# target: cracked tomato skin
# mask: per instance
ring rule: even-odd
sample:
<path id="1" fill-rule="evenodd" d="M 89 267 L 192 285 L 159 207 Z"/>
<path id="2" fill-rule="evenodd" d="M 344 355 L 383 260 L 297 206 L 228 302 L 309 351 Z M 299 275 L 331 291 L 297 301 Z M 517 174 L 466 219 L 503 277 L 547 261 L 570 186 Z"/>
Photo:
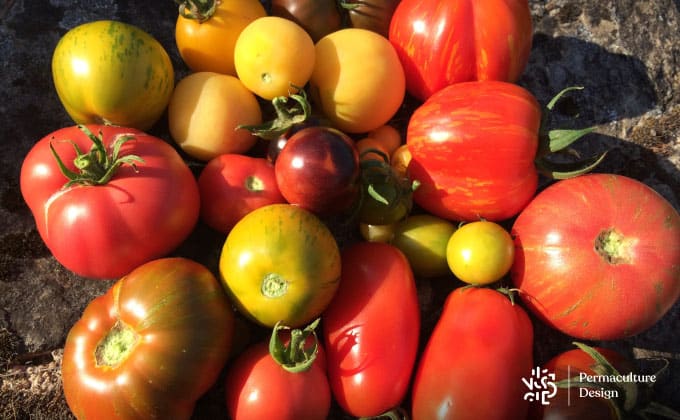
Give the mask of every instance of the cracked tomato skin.
<path id="1" fill-rule="evenodd" d="M 234 325 L 234 315 L 229 302 L 219 282 L 207 268 L 191 260 L 180 258 L 166 258 L 152 261 L 139 267 L 118 281 L 104 294 L 91 302 L 69 332 L 65 345 L 61 372 L 65 397 L 71 411 L 79 419 L 190 419 L 195 403 L 215 382 L 228 357 Z M 101 344 L 112 331 L 119 331 L 121 327 L 134 338 L 126 356 L 112 364 L 103 355 Z"/>
<path id="2" fill-rule="evenodd" d="M 535 195 L 538 183 L 538 173 L 534 162 L 538 148 L 538 137 L 541 118 L 541 109 L 535 97 L 528 91 L 514 84 L 496 81 L 459 83 L 449 86 L 436 93 L 414 111 L 407 128 L 407 144 L 411 157 L 407 167 L 411 178 L 421 182 L 413 197 L 415 202 L 432 214 L 449 220 L 472 221 L 483 219 L 497 222 L 516 216 Z"/>
<path id="3" fill-rule="evenodd" d="M 532 43 L 533 30 L 529 6 L 527 0 L 454 0 L 450 1 L 430 0 L 402 0 L 397 6 L 393 14 L 389 29 L 389 40 L 394 45 L 405 71 L 407 91 L 417 98 L 423 101 L 439 90 L 451 84 L 476 80 L 496 80 L 514 82 L 519 78 L 527 64 Z"/>
<path id="4" fill-rule="evenodd" d="M 119 135 L 130 135 L 134 138 L 124 143 L 120 155 L 137 155 L 145 161 L 119 167 L 112 179 L 104 185 L 76 185 L 64 187 L 68 180 L 60 171 L 57 162 L 50 149 L 50 143 L 68 168 L 75 171 L 73 161 L 76 155 L 73 143 L 86 152 L 92 145 L 92 141 L 76 126 L 63 128 L 49 134 L 37 142 L 24 159 L 20 177 L 21 192 L 34 217 L 39 234 L 56 259 L 67 268 L 79 275 L 91 278 L 110 279 L 122 276 L 143 263 L 168 254 L 187 238 L 198 220 L 200 201 L 197 183 L 192 173 L 178 153 L 166 141 L 134 129 L 112 126 L 88 125 L 93 134 L 102 133 L 104 144 L 109 148 Z"/>
<path id="5" fill-rule="evenodd" d="M 651 327 L 667 313 L 680 297 L 680 216 L 675 208 L 657 192 L 635 179 L 615 174 L 587 174 L 555 183 L 539 193 L 517 218 L 511 230 L 515 243 L 515 258 L 511 271 L 511 279 L 528 308 L 549 325 L 570 336 L 586 340 L 616 340 L 635 335 Z"/>

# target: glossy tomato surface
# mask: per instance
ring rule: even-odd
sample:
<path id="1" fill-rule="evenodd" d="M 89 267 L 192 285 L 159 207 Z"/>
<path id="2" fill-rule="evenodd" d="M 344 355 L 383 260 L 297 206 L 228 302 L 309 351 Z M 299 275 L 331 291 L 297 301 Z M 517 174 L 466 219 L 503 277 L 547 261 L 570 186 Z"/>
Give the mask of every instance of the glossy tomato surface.
<path id="1" fill-rule="evenodd" d="M 286 203 L 278 188 L 274 171 L 274 167 L 266 158 L 248 156 L 240 154 L 222 154 L 211 160 L 203 169 L 198 179 L 198 184 L 201 197 L 201 219 L 214 229 L 226 234 L 240 219 L 253 210 L 270 204 Z"/>
<path id="2" fill-rule="evenodd" d="M 680 292 L 680 215 L 662 196 L 641 182 L 625 176 L 612 174 L 591 174 L 557 182 L 541 192 L 518 217 L 512 228 L 516 249 L 516 257 L 511 271 L 512 279 L 529 308 L 550 325 L 573 337 L 596 340 L 614 340 L 640 333 L 661 319 L 677 300 Z"/>
<path id="3" fill-rule="evenodd" d="M 328 127 L 317 126 L 305 128 L 294 133 L 288 140 L 276 159 L 275 166 L 276 179 L 281 193 L 288 202 L 299 206 L 317 214 L 338 213 L 351 207 L 358 197 L 360 168 L 358 153 L 352 139 L 342 132 Z"/>
<path id="4" fill-rule="evenodd" d="M 252 211 L 238 222 L 228 235 L 221 252 L 219 266 L 222 282 L 238 309 L 252 320 L 270 328 L 280 321 L 293 328 L 310 322 L 322 313 L 335 295 L 340 279 L 340 252 L 336 241 L 329 229 L 312 213 L 300 207 L 289 204 L 272 204 Z"/>
<path id="5" fill-rule="evenodd" d="M 492 420 L 499 419 L 515 420 L 526 418 L 529 402 L 523 399 L 526 390 L 521 378 L 530 377 L 533 366 L 533 327 L 528 316 L 520 306 L 512 303 L 508 297 L 494 290 L 485 288 L 465 287 L 456 289 L 448 296 L 439 319 L 419 360 L 413 383 L 412 396 L 412 416 L 413 420 L 448 419 Z"/>
<path id="6" fill-rule="evenodd" d="M 537 190 L 538 175 L 534 162 L 538 147 L 538 135 L 541 118 L 540 106 L 532 94 L 517 85 L 495 81 L 459 83 L 446 87 L 431 97 L 414 111 L 407 128 L 407 143 L 411 156 L 408 166 L 409 175 L 421 184 L 414 194 L 415 202 L 432 214 L 451 220 L 474 221 L 482 218 L 492 221 L 501 221 L 514 216 L 526 206 Z"/>
<path id="7" fill-rule="evenodd" d="M 262 3 L 258 0 L 219 0 L 221 1 L 192 2 L 196 4 L 214 5 L 191 15 L 185 7 L 183 13 L 179 13 L 175 26 L 175 39 L 178 51 L 182 59 L 192 71 L 197 72 L 208 71 L 237 76 L 234 64 L 234 48 L 237 39 L 241 32 L 249 23 L 258 18 L 266 16 L 266 11 Z"/>
<path id="8" fill-rule="evenodd" d="M 420 329 L 420 316 L 416 289 L 413 274 L 406 258 L 397 248 L 388 244 L 375 242 L 361 242 L 344 249 L 342 255 L 342 277 L 337 295 L 322 316 L 325 348 L 327 353 L 329 379 L 334 398 L 347 413 L 357 417 L 371 417 L 380 415 L 400 405 L 407 391 L 415 363 Z"/>
<path id="9" fill-rule="evenodd" d="M 102 296 L 92 301 L 70 331 L 66 340 L 61 371 L 65 397 L 70 409 L 78 419 L 127 419 L 160 418 L 187 419 L 191 417 L 195 403 L 214 383 L 228 356 L 232 335 L 234 318 L 229 302 L 218 281 L 206 267 L 189 260 L 178 258 L 166 258 L 146 263 L 119 280 Z"/>
<path id="10" fill-rule="evenodd" d="M 401 0 L 340 0 L 341 6 L 347 9 L 347 13 L 349 18 L 349 22 L 352 27 L 365 29 L 373 31 L 387 38 L 389 34 L 390 23 L 394 12 L 397 6 Z"/>
<path id="11" fill-rule="evenodd" d="M 388 35 L 398 54 L 405 71 L 407 91 L 423 101 L 439 90 L 451 84 L 476 80 L 496 80 L 512 82 L 517 80 L 526 66 L 531 48 L 533 31 L 529 6 L 527 0 L 453 0 L 449 1 L 429 0 L 401 0 L 393 14 Z"/>
<path id="12" fill-rule="evenodd" d="M 293 21 L 305 29 L 309 34 L 314 42 L 318 41 L 322 37 L 341 28 L 342 26 L 342 17 L 336 0 L 271 0 L 271 14 L 275 16 L 279 16 Z"/>
<path id="13" fill-rule="evenodd" d="M 174 88 L 174 70 L 170 58 L 162 45 L 148 33 L 135 26 L 117 21 L 102 20 L 85 23 L 69 30 L 60 40 L 54 50 L 51 64 L 54 86 L 61 102 L 69 115 L 77 124 L 112 124 L 149 130 L 164 112 Z"/>
<path id="14" fill-rule="evenodd" d="M 109 181 L 101 185 L 75 184 L 66 186 L 68 179 L 63 175 L 51 150 L 51 146 L 68 169 L 75 172 L 76 145 L 83 151 L 89 151 L 93 143 L 86 133 L 77 126 L 63 128 L 49 134 L 37 142 L 25 157 L 21 171 L 21 189 L 23 197 L 34 216 L 38 232 L 56 259 L 68 269 L 82 276 L 96 278 L 114 278 L 122 276 L 141 264 L 169 253 L 188 237 L 198 220 L 200 201 L 198 188 L 194 176 L 180 156 L 167 142 L 134 129 L 111 126 L 89 125 L 89 129 L 93 135 L 101 137 L 103 146 L 110 152 L 117 140 L 127 135 L 129 139 L 120 146 L 119 157 L 134 155 L 142 159 L 116 168 Z"/>

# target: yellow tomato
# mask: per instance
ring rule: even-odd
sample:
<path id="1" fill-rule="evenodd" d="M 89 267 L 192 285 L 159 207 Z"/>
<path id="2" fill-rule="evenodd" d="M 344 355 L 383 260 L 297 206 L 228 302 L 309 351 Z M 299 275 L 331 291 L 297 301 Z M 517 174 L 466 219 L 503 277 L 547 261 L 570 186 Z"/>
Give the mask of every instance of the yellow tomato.
<path id="1" fill-rule="evenodd" d="M 210 72 L 197 72 L 187 76 L 178 82 L 168 107 L 169 134 L 187 154 L 199 160 L 207 161 L 221 154 L 247 152 L 258 139 L 247 130 L 237 128 L 240 124 L 249 125 L 262 123 L 261 109 L 255 96 L 234 76 Z"/>
<path id="2" fill-rule="evenodd" d="M 455 276 L 464 282 L 475 285 L 486 285 L 500 280 L 510 269 L 514 260 L 514 244 L 511 236 L 503 227 L 496 223 L 488 221 L 475 221 L 463 225 L 451 236 L 448 242 L 446 251 L 448 265 Z"/>
<path id="3" fill-rule="evenodd" d="M 70 30 L 61 38 L 54 50 L 51 64 L 54 84 L 60 100 L 70 117 L 78 124 L 98 124 L 107 123 L 145 130 L 151 128 L 164 112 L 174 88 L 174 70 L 168 54 L 160 43 L 149 34 L 135 26 L 115 21 L 104 20 L 85 23 Z"/>
<path id="4" fill-rule="evenodd" d="M 279 321 L 288 326 L 294 327 L 308 324 L 325 310 L 335 294 L 340 280 L 341 265 L 339 248 L 331 232 L 318 217 L 300 207 L 288 204 L 273 204 L 256 209 L 240 220 L 228 234 L 220 256 L 219 269 L 224 286 L 235 305 L 242 313 L 260 324 L 271 328 Z"/>
<path id="5" fill-rule="evenodd" d="M 175 27 L 175 40 L 180 55 L 189 68 L 195 72 L 209 71 L 232 75 L 236 75 L 234 64 L 234 47 L 239 34 L 249 23 L 258 18 L 266 16 L 266 11 L 259 0 L 222 0 L 218 2 L 206 2 L 212 7 L 205 11 L 199 11 L 197 15 L 189 16 L 187 7 L 178 16 Z"/>
<path id="6" fill-rule="evenodd" d="M 403 144 L 396 149 L 392 154 L 390 158 L 390 162 L 395 171 L 399 174 L 404 177 L 408 176 L 408 166 L 412 158 L 410 151 L 407 144 Z"/>
<path id="7" fill-rule="evenodd" d="M 319 40 L 316 45 L 316 62 L 310 81 L 312 96 L 320 106 L 324 114 L 340 129 L 349 133 L 365 133 L 384 125 L 391 119 L 400 107 L 405 95 L 405 82 L 404 71 L 395 50 L 386 38 L 372 31 L 356 28 L 347 28 L 332 33 Z"/>
<path id="8" fill-rule="evenodd" d="M 402 251 L 409 261 L 413 271 L 416 276 L 428 277 L 443 276 L 450 273 L 447 261 L 447 245 L 451 236 L 456 230 L 456 226 L 451 222 L 429 214 L 420 214 L 407 217 L 396 225 L 394 235 L 391 243 Z"/>
<path id="9" fill-rule="evenodd" d="M 234 53 L 235 68 L 238 76 L 246 87 L 259 96 L 269 101 L 278 96 L 288 96 L 293 86 L 302 87 L 306 85 L 314 68 L 315 56 L 314 44 L 310 36 L 301 26 L 290 20 L 274 16 L 269 16 L 255 20 L 243 29 L 236 42 Z"/>

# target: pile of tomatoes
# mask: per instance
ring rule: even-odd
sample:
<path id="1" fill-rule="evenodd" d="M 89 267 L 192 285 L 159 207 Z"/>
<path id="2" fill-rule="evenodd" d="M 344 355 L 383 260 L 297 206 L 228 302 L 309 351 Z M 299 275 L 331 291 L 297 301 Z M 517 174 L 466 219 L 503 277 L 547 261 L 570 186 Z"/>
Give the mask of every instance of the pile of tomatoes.
<path id="1" fill-rule="evenodd" d="M 664 198 L 640 182 L 617 174 L 590 173 L 605 156 L 575 161 L 553 158 L 588 131 L 546 130 L 547 116 L 555 101 L 542 108 L 532 94 L 515 83 L 527 64 L 533 34 L 527 1 L 310 1 L 272 0 L 266 9 L 259 0 L 180 2 L 175 37 L 179 54 L 191 72 L 176 83 L 173 65 L 162 45 L 142 29 L 117 21 L 92 21 L 69 30 L 55 48 L 52 69 L 58 97 L 76 124 L 45 135 L 24 158 L 20 187 L 45 244 L 62 265 L 85 278 L 120 278 L 105 295 L 92 301 L 66 338 L 62 371 L 65 398 L 77 418 L 190 418 L 197 400 L 219 381 L 224 381 L 226 410 L 231 418 L 327 419 L 333 404 L 353 417 L 376 417 L 388 413 L 420 419 L 448 418 L 517 419 L 574 409 L 571 405 L 540 406 L 527 382 L 534 370 L 534 331 L 529 312 L 558 331 L 582 341 L 617 340 L 640 333 L 658 322 L 680 297 L 680 215 Z M 170 256 L 200 222 L 225 236 L 217 267 L 208 267 L 186 258 Z M 620 361 L 606 350 L 583 346 L 546 366 L 562 371 L 615 372 Z M 450 291 L 432 333 L 422 334 L 418 279 L 451 281 Z M 352 229 L 353 239 L 340 242 L 327 222 L 332 220 Z M 146 132 L 167 114 L 169 140 Z M 612 417 L 621 401 L 596 399 Z M 270 339 L 248 341 L 250 329 L 266 330 Z M 621 410 L 640 410 L 629 391 Z M 124 87 L 107 95 L 100 87 L 114 82 Z M 539 176 L 555 180 L 538 193 Z"/>

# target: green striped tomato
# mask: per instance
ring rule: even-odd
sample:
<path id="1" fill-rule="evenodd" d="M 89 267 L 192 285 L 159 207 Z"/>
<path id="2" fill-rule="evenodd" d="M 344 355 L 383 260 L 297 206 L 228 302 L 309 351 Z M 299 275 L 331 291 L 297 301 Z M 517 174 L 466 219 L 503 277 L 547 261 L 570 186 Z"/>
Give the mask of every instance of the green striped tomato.
<path id="1" fill-rule="evenodd" d="M 174 72 L 170 58 L 162 45 L 153 37 L 139 28 L 125 23 L 107 20 L 87 22 L 71 29 L 61 38 L 54 50 L 52 60 L 52 72 L 54 84 L 60 100 L 68 114 L 77 124 L 105 123 L 147 130 L 162 116 L 174 88 Z"/>

